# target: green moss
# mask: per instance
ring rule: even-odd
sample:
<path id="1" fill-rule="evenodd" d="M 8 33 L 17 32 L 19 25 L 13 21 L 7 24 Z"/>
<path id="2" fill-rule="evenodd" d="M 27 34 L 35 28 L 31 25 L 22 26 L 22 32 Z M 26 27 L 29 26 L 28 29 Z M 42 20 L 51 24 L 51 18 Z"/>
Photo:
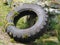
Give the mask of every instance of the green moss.
<path id="1" fill-rule="evenodd" d="M 28 35 L 26 34 L 24 34 L 22 38 L 28 38 Z"/>
<path id="2" fill-rule="evenodd" d="M 14 15 L 18 15 L 19 13 L 18 12 L 14 12 Z"/>
<path id="3" fill-rule="evenodd" d="M 3 22 L 0 22 L 0 26 L 3 26 Z"/>
<path id="4" fill-rule="evenodd" d="M 48 41 L 44 44 L 47 45 L 59 45 L 57 43 L 50 41 Z"/>
<path id="5" fill-rule="evenodd" d="M 15 43 L 15 40 L 11 38 L 10 41 L 13 43 Z"/>

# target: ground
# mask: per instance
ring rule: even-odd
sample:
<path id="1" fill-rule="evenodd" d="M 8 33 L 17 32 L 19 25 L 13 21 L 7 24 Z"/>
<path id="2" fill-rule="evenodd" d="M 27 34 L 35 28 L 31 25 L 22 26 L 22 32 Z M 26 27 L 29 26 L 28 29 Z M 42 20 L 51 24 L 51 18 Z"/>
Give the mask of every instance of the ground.
<path id="1" fill-rule="evenodd" d="M 0 45 L 24 45 L 20 43 L 12 43 L 10 38 L 7 34 L 7 33 L 3 31 L 4 29 L 3 30 L 4 26 L 3 28 L 4 22 L 4 20 L 6 16 L 10 10 L 10 8 L 9 7 L 4 5 L 4 7 L 2 1 L 2 0 L 0 2 Z"/>
<path id="2" fill-rule="evenodd" d="M 8 34 L 4 31 L 4 24 L 6 23 L 4 21 L 9 11 L 13 9 L 12 9 L 9 7 L 3 4 L 2 0 L 0 1 L 0 45 L 25 45 L 25 44 L 23 44 L 19 42 L 19 43 L 16 42 L 8 36 Z M 52 24 L 51 24 L 52 28 L 54 28 L 55 33 L 57 31 L 56 35 L 54 36 L 49 35 L 50 34 L 50 32 L 44 34 L 42 37 L 40 37 L 40 39 L 37 39 L 35 40 L 36 41 L 30 44 L 30 45 L 46 45 L 47 44 L 47 45 L 51 45 L 51 42 L 49 43 L 49 41 L 51 41 L 55 43 L 53 45 L 59 45 L 59 41 L 58 38 L 60 39 L 59 37 L 59 34 L 60 34 L 59 30 L 60 30 L 59 27 L 60 26 L 60 21 L 58 21 L 59 22 L 59 24 L 56 24 L 57 23 L 51 22 Z M 47 40 L 48 41 L 48 43 L 45 43 L 45 40 Z M 60 16 L 57 16 L 58 17 L 58 20 L 60 19 Z M 26 45 L 29 45 L 29 44 L 26 44 Z M 56 27 L 53 27 L 56 26 Z M 59 33 L 57 34 L 57 33 Z M 56 25 L 55 24 L 56 24 Z M 51 28 L 51 27 L 50 27 Z"/>

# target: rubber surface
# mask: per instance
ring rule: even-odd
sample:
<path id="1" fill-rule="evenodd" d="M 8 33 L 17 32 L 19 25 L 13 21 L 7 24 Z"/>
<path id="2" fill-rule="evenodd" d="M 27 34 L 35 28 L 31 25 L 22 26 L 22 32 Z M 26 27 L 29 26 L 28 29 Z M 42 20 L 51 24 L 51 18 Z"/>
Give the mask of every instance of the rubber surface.
<path id="1" fill-rule="evenodd" d="M 12 36 L 14 39 L 18 41 L 25 41 L 28 42 L 32 40 L 35 40 L 38 36 L 41 35 L 43 32 L 40 31 L 45 31 L 45 30 L 41 30 L 44 29 L 45 24 L 46 25 L 47 17 L 48 17 L 48 15 L 46 15 L 45 11 L 43 10 L 43 8 L 40 6 L 35 4 L 23 4 L 16 7 L 15 7 L 14 11 L 9 12 L 9 14 L 7 15 L 6 19 L 8 21 L 8 23 L 14 23 L 14 26 L 13 25 L 9 25 L 7 26 L 6 30 L 9 35 Z M 13 16 L 15 11 L 19 13 L 23 11 L 30 10 L 34 11 L 37 15 L 38 16 L 38 19 L 37 22 L 35 23 L 35 25 L 33 25 L 32 27 L 26 29 L 19 29 L 15 25 L 18 20 L 18 18 L 21 18 L 22 16 L 19 17 L 19 16 L 15 19 L 16 16 Z M 11 19 L 11 16 L 13 19 Z M 40 33 L 42 33 L 40 34 Z M 15 21 L 14 21 L 15 20 Z M 40 33 L 39 33 L 40 32 Z M 25 38 L 26 37 L 26 38 Z"/>

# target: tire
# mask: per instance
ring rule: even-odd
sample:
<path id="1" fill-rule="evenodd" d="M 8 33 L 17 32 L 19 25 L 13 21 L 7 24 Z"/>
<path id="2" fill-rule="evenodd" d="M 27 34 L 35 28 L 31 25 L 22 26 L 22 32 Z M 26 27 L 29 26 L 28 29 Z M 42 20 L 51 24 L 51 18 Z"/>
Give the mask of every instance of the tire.
<path id="1" fill-rule="evenodd" d="M 10 36 L 13 37 L 16 41 L 21 41 L 21 42 L 29 42 L 36 39 L 37 38 L 42 35 L 45 31 L 44 27 L 45 27 L 48 15 L 46 15 L 45 11 L 43 10 L 43 8 L 40 6 L 35 4 L 24 4 L 20 6 L 20 5 L 14 8 L 14 10 L 12 10 L 11 12 L 9 12 L 7 16 L 6 19 L 9 24 L 9 25 L 7 26 L 6 31 Z M 19 16 L 17 15 L 17 16 L 13 16 L 15 11 L 19 13 L 26 10 L 31 10 L 34 11 L 37 15 L 38 16 L 38 19 L 37 22 L 35 23 L 35 25 L 33 25 L 32 27 L 26 29 L 19 29 L 15 26 L 19 18 L 20 18 L 25 15 L 19 15 Z M 26 38 L 23 38 L 24 36 L 28 36 Z M 14 25 L 11 25 L 12 22 Z M 13 19 L 11 19 L 11 16 Z M 13 20 L 13 19 L 15 19 Z M 42 31 L 44 31 L 42 32 Z"/>

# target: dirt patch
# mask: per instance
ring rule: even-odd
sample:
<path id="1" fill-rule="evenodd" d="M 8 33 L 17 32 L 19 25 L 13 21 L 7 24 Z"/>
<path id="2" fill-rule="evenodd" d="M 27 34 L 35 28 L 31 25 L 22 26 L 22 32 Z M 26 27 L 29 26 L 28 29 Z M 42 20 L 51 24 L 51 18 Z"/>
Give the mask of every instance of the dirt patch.
<path id="1" fill-rule="evenodd" d="M 23 44 L 14 42 L 14 43 L 11 42 L 11 38 L 9 37 L 7 33 L 2 31 L 2 27 L 0 27 L 0 45 L 25 45 Z"/>

